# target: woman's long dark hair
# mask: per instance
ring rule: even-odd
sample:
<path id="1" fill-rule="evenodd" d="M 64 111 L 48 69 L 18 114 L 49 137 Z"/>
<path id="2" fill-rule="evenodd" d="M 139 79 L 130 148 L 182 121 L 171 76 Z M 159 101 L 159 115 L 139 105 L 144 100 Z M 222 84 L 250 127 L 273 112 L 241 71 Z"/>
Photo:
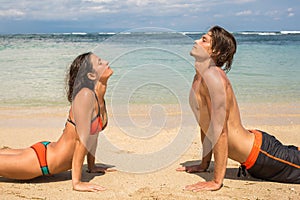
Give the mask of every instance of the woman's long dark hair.
<path id="1" fill-rule="evenodd" d="M 221 27 L 217 26 L 214 26 L 208 31 L 211 32 L 212 42 L 212 47 L 213 53 L 212 58 L 213 56 L 216 63 L 215 63 L 218 67 L 222 67 L 225 63 L 226 64 L 223 69 L 226 73 L 230 71 L 233 60 L 234 55 L 236 51 L 237 46 L 236 41 L 233 35 Z"/>
<path id="2" fill-rule="evenodd" d="M 94 90 L 95 83 L 91 80 L 88 77 L 88 73 L 92 73 L 93 71 L 93 66 L 91 62 L 91 58 L 92 52 L 88 52 L 77 56 L 70 66 L 67 74 L 66 81 L 67 98 L 70 103 L 72 102 L 77 94 L 81 89 L 85 87 Z"/>

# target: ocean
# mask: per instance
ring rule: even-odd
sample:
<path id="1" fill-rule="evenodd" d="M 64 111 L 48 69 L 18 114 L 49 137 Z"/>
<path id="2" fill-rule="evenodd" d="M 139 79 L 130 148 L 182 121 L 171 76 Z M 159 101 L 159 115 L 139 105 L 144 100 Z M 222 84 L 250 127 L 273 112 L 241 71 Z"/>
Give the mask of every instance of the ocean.
<path id="1" fill-rule="evenodd" d="M 0 107 L 8 107 L 63 106 L 68 105 L 65 90 L 65 76 L 67 68 L 77 55 L 86 52 L 92 51 L 100 57 L 109 61 L 114 73 L 110 79 L 106 97 L 108 103 L 117 105 L 124 104 L 169 104 L 186 103 L 195 71 L 193 66 L 194 60 L 189 54 L 195 40 L 202 36 L 203 32 L 173 32 L 162 30 L 144 29 L 137 31 L 118 33 L 72 33 L 0 35 Z M 300 32 L 239 32 L 233 33 L 237 40 L 238 47 L 231 70 L 228 74 L 239 102 L 246 103 L 287 103 L 300 102 L 300 63 L 298 59 L 300 54 Z"/>

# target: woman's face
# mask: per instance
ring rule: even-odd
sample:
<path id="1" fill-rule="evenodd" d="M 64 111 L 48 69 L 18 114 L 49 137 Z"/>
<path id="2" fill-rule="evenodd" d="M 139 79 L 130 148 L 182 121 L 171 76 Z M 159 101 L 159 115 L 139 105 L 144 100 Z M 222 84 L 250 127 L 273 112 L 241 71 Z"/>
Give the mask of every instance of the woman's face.
<path id="1" fill-rule="evenodd" d="M 107 81 L 108 78 L 113 74 L 113 70 L 110 68 L 109 63 L 109 62 L 98 57 L 97 55 L 93 54 L 91 56 L 91 61 L 93 65 L 93 68 L 95 72 L 96 80 L 100 81 L 102 80 Z"/>

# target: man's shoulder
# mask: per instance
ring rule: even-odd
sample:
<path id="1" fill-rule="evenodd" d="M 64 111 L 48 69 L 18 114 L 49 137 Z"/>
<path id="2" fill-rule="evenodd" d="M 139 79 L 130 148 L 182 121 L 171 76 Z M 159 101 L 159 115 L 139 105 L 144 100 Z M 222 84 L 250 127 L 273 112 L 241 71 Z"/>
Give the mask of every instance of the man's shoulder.
<path id="1" fill-rule="evenodd" d="M 203 80 L 207 83 L 205 84 L 210 84 L 212 86 L 224 86 L 228 84 L 229 83 L 230 85 L 230 82 L 225 73 L 222 69 L 216 68 L 212 68 L 208 70 L 203 74 Z"/>

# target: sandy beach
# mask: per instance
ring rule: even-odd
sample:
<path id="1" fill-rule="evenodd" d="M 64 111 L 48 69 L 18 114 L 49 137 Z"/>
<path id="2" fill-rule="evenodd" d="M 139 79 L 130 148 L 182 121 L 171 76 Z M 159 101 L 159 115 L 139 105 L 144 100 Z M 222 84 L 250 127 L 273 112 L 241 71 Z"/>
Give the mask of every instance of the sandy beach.
<path id="1" fill-rule="evenodd" d="M 248 177 L 237 177 L 239 163 L 229 160 L 223 189 L 215 192 L 201 192 L 195 193 L 183 190 L 184 186 L 195 183 L 202 180 L 209 179 L 213 176 L 213 161 L 210 167 L 210 173 L 188 174 L 174 170 L 182 164 L 189 164 L 199 162 L 200 160 L 199 152 L 201 152 L 200 137 L 197 133 L 196 136 L 188 149 L 176 161 L 161 169 L 146 173 L 131 173 L 122 171 L 110 172 L 103 175 L 85 173 L 86 165 L 84 166 L 83 181 L 91 181 L 107 188 L 105 192 L 91 193 L 81 193 L 72 190 L 71 177 L 70 171 L 48 177 L 41 177 L 28 181 L 21 181 L 11 180 L 0 177 L 0 199 L 80 199 L 140 199 L 144 200 L 195 199 L 248 199 L 253 200 L 260 199 L 299 199 L 300 193 L 300 185 L 268 182 Z M 63 130 L 68 110 L 68 107 L 56 107 L 10 108 L 0 108 L 0 148 L 6 147 L 17 148 L 24 148 L 42 140 L 56 141 L 59 137 Z M 242 114 L 243 124 L 250 129 L 260 129 L 270 133 L 277 137 L 282 142 L 288 144 L 300 145 L 300 139 L 299 135 L 300 127 L 300 104 L 270 104 L 266 105 L 252 104 L 241 104 L 240 109 Z M 143 141 L 135 143 L 130 140 L 120 137 L 120 131 L 111 119 L 107 131 L 106 129 L 103 134 L 115 142 L 119 143 L 122 149 L 131 148 L 130 151 L 141 152 L 145 152 Z M 171 137 L 175 131 L 170 127 L 163 131 L 158 138 L 152 138 L 156 145 L 151 146 L 149 140 L 144 141 L 150 149 L 156 146 L 162 146 L 170 140 L 168 133 Z M 192 129 L 196 132 L 199 130 L 196 126 Z"/>

